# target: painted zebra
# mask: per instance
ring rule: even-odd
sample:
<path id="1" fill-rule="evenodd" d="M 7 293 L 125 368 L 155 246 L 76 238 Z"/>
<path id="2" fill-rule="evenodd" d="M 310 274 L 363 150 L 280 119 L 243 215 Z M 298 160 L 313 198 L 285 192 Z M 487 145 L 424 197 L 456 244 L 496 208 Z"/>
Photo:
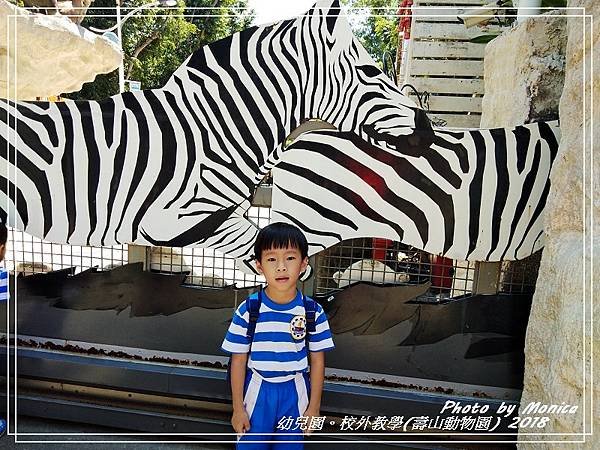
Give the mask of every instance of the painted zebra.
<path id="1" fill-rule="evenodd" d="M 381 237 L 406 243 L 429 252 L 460 260 L 498 261 L 524 258 L 543 246 L 543 212 L 550 185 L 549 173 L 558 150 L 559 130 L 557 124 L 541 122 L 508 129 L 455 130 L 434 129 L 435 138 L 429 150 L 418 155 L 402 152 L 387 152 L 371 145 L 352 133 L 341 133 L 334 130 L 313 131 L 303 134 L 285 150 L 273 171 L 272 220 L 294 223 L 303 229 L 311 245 L 310 253 L 315 253 L 346 239 L 357 237 Z"/>
<path id="2" fill-rule="evenodd" d="M 305 16 L 248 29 L 199 49 L 178 68 L 163 88 L 125 93 L 101 101 L 29 102 L 1 102 L 0 109 L 0 153 L 5 162 L 0 170 L 2 221 L 51 242 L 88 245 L 138 244 L 211 247 L 237 257 L 248 256 L 258 228 L 245 217 L 255 188 L 278 157 L 283 142 L 290 133 L 308 118 L 321 118 L 343 131 L 351 131 L 371 142 L 393 148 L 404 145 L 416 128 L 431 130 L 425 115 L 386 78 L 354 37 L 346 20 L 340 16 L 337 1 L 317 3 Z"/>
<path id="3" fill-rule="evenodd" d="M 0 126 L 0 156 L 6 164 L 0 164 L 0 219 L 35 236 L 57 243 L 100 245 L 131 243 L 149 245 L 210 247 L 241 259 L 248 265 L 257 227 L 245 217 L 256 187 L 263 177 L 282 158 L 285 138 L 305 120 L 315 118 L 328 122 L 342 133 L 349 133 L 388 154 L 418 157 L 434 149 L 437 138 L 425 114 L 382 73 L 351 32 L 348 22 L 340 15 L 337 0 L 317 3 L 305 16 L 248 29 L 199 49 L 176 71 L 163 88 L 120 94 L 100 102 L 86 101 L 0 103 L 0 118 L 7 126 Z M 490 144 L 483 141 L 476 146 L 488 148 Z"/>

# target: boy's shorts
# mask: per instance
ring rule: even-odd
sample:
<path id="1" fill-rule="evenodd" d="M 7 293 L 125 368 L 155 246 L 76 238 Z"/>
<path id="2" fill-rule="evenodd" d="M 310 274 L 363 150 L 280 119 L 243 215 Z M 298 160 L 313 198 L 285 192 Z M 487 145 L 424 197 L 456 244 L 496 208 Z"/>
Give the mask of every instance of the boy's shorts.
<path id="1" fill-rule="evenodd" d="M 282 449 L 288 450 L 304 448 L 302 430 L 297 425 L 296 419 L 302 416 L 308 406 L 310 395 L 310 387 L 309 374 L 305 372 L 297 374 L 294 379 L 285 382 L 277 383 L 266 381 L 252 370 L 247 370 L 244 391 L 244 403 L 250 422 L 250 430 L 238 440 L 237 447 L 246 450 L 271 449 L 275 450 Z M 278 441 L 271 443 L 261 443 L 255 441 Z M 282 426 L 278 429 L 280 421 L 287 426 Z M 277 433 L 275 434 L 257 434 L 255 433 Z"/>

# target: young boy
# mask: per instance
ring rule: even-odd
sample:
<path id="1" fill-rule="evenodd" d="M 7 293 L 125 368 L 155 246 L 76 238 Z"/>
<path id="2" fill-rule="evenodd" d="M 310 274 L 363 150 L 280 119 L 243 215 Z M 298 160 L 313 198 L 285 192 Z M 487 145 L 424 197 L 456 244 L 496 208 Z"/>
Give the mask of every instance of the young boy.
<path id="1" fill-rule="evenodd" d="M 283 223 L 274 223 L 259 231 L 254 248 L 257 270 L 265 276 L 268 286 L 262 291 L 249 297 L 260 297 L 260 307 L 253 338 L 247 336 L 249 317 L 248 307 L 250 300 L 243 301 L 235 312 L 222 346 L 223 350 L 231 354 L 231 380 L 233 413 L 231 421 L 234 429 L 239 436 L 238 448 L 267 449 L 303 449 L 301 427 L 296 428 L 296 419 L 302 415 L 309 425 L 311 418 L 320 416 L 320 406 L 324 375 L 324 351 L 331 350 L 334 346 L 326 316 L 321 307 L 315 302 L 314 332 L 307 330 L 305 298 L 296 288 L 297 281 L 308 265 L 308 246 L 306 238 L 297 227 Z M 292 420 L 292 426 L 278 428 L 280 420 Z M 277 441 L 277 444 L 260 443 L 251 441 Z M 278 433 L 259 435 L 255 433 Z"/>

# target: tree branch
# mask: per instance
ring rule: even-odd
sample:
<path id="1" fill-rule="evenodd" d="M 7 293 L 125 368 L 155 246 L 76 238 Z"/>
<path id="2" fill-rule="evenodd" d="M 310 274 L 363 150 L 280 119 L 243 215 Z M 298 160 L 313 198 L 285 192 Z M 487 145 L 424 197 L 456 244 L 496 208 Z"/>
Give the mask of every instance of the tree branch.
<path id="1" fill-rule="evenodd" d="M 126 79 L 129 79 L 134 65 L 134 60 L 136 60 L 141 52 L 149 45 L 157 39 L 160 35 L 160 29 L 154 32 L 138 47 L 134 51 L 128 66 L 126 75 Z"/>

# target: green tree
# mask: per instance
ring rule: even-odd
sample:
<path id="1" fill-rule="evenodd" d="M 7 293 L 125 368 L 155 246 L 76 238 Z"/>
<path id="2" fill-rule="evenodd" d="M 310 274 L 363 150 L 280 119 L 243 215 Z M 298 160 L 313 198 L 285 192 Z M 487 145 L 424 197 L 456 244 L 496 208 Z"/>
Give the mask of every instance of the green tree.
<path id="1" fill-rule="evenodd" d="M 393 62 L 395 60 L 398 43 L 398 33 L 397 29 L 398 23 L 397 13 L 398 5 L 398 0 L 342 0 L 342 5 L 351 8 L 350 13 L 350 22 L 354 33 L 374 60 L 381 66 L 384 53 L 389 53 Z"/>
<path id="2" fill-rule="evenodd" d="M 185 60 L 188 56 L 202 46 L 248 27 L 252 19 L 252 14 L 241 14 L 246 6 L 247 0 L 187 0 L 185 5 L 182 0 L 178 0 L 178 6 L 166 9 L 146 9 L 129 18 L 122 26 L 125 78 L 140 81 L 143 89 L 161 88 L 173 73 Z M 94 81 L 85 84 L 79 92 L 66 94 L 66 98 L 77 99 L 100 100 L 118 93 L 118 69 L 110 73 L 98 75 Z M 96 0 L 81 25 L 87 28 L 105 29 L 114 25 L 116 10 L 112 8 L 115 4 L 114 0 Z M 147 0 L 131 0 L 123 5 L 121 13 L 125 14 L 131 9 L 149 2 Z M 204 8 L 192 10 L 193 6 Z M 109 9 L 98 9 L 105 6 Z"/>

